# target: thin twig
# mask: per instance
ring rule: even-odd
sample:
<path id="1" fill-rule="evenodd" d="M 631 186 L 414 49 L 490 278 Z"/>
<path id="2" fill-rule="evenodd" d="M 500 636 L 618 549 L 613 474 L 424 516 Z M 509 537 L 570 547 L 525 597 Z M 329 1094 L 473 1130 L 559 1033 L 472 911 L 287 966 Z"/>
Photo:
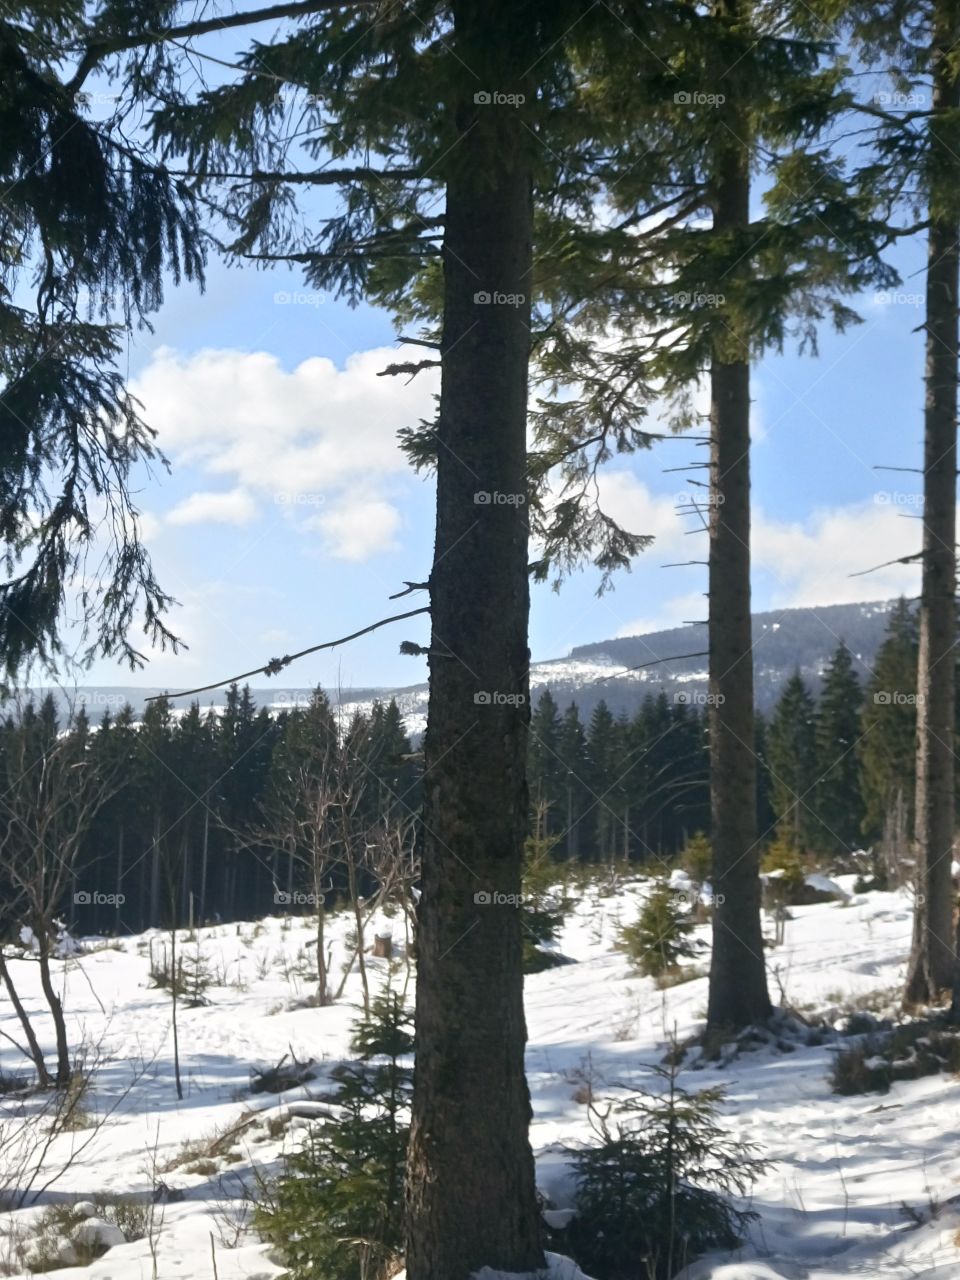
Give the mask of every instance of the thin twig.
<path id="1" fill-rule="evenodd" d="M 660 658 L 612 673 L 606 676 L 599 677 L 589 683 L 602 682 L 622 675 L 666 662 L 709 656 L 709 650 L 681 655 L 675 655 L 668 657 Z"/>
<path id="2" fill-rule="evenodd" d="M 391 623 L 430 612 L 429 606 L 385 618 L 346 636 L 333 641 L 320 643 L 293 654 L 271 659 L 263 666 L 207 685 L 173 693 L 164 693 L 150 696 L 144 701 L 152 701 L 163 697 L 176 698 L 189 696 L 216 689 L 262 674 L 268 676 L 277 675 L 288 665 L 301 658 L 322 650 L 337 647 Z"/>
<path id="3" fill-rule="evenodd" d="M 886 567 L 901 564 L 910 564 L 922 558 L 924 553 L 921 551 L 899 558 L 893 559 L 865 570 L 847 575 L 851 577 L 865 576 Z"/>

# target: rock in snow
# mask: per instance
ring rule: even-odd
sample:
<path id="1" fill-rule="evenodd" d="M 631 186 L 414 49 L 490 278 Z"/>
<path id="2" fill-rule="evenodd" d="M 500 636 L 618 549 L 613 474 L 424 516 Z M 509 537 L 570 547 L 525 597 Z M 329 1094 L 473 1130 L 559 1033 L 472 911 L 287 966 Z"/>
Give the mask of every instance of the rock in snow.
<path id="1" fill-rule="evenodd" d="M 75 1243 L 88 1247 L 99 1247 L 108 1249 L 127 1242 L 123 1232 L 115 1225 L 98 1218 L 89 1218 L 76 1226 L 71 1233 L 71 1240 Z"/>
<path id="2" fill-rule="evenodd" d="M 833 879 L 821 873 L 813 872 L 804 876 L 805 885 L 822 893 L 826 893 L 841 900 L 848 900 L 851 895 Z"/>

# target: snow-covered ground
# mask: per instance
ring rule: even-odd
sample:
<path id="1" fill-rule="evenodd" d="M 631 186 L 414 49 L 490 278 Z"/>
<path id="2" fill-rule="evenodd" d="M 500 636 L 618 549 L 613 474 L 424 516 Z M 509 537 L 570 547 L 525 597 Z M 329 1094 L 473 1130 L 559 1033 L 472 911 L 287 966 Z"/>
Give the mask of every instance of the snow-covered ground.
<path id="1" fill-rule="evenodd" d="M 173 1197 L 156 1209 L 152 1237 L 117 1245 L 91 1266 L 53 1271 L 60 1280 L 213 1280 L 266 1280 L 281 1273 L 244 1225 L 243 1189 L 275 1171 L 283 1146 L 296 1143 L 309 1120 L 296 1105 L 329 1092 L 328 1070 L 345 1055 L 360 985 L 352 973 L 342 1001 L 331 1008 L 294 1007 L 312 991 L 302 975 L 313 939 L 309 922 L 276 920 L 203 929 L 199 948 L 217 980 L 206 1007 L 180 1010 L 180 1038 L 185 1098 L 178 1104 L 173 1086 L 169 996 L 149 985 L 150 934 L 104 945 L 59 968 L 73 1041 L 84 1040 L 102 1061 L 85 1106 L 90 1120 L 112 1113 L 100 1128 L 80 1128 L 56 1141 L 38 1186 L 75 1154 L 71 1165 L 31 1209 L 0 1215 L 0 1230 L 27 1238 L 51 1201 L 148 1199 L 159 1176 Z M 689 1280 L 837 1280 L 841 1277 L 960 1277 L 960 1209 L 951 1202 L 960 1191 L 960 1082 L 944 1074 L 893 1086 L 889 1095 L 834 1096 L 827 1082 L 832 1048 L 798 1043 L 746 1052 L 726 1065 L 684 1069 L 680 1081 L 689 1088 L 722 1081 L 728 1088 L 727 1120 L 775 1163 L 757 1184 L 752 1204 L 760 1216 L 749 1242 L 737 1255 L 703 1258 L 688 1269 Z M 642 1081 L 674 1032 L 682 1040 L 703 1024 L 707 979 L 700 977 L 663 991 L 631 970 L 613 944 L 619 924 L 634 917 L 644 886 L 631 883 L 609 897 L 590 890 L 567 920 L 558 948 L 576 962 L 527 978 L 528 1072 L 536 1114 L 532 1133 L 541 1186 L 559 1208 L 569 1205 L 571 1190 L 560 1145 L 587 1134 L 582 1078 Z M 910 931 L 910 902 L 905 894 L 874 893 L 791 911 L 784 944 L 768 952 L 772 990 L 807 1016 L 826 1011 L 834 1018 L 855 999 L 881 999 L 902 981 Z M 280 1097 L 250 1094 L 250 1067 L 274 1064 L 288 1050 L 317 1062 L 317 1080 Z M 14 962 L 13 974 L 45 1031 L 35 965 Z M 333 920 L 334 967 L 343 962 L 346 917 Z M 12 1009 L 0 1002 L 0 1031 L 20 1037 Z M 0 1069 L 19 1067 L 15 1049 L 1 1041 Z M 387 979 L 387 961 L 368 960 L 378 982 Z M 0 1150 L 4 1134 L 22 1121 L 0 1119 Z M 214 1137 L 234 1127 L 235 1135 L 213 1147 Z"/>

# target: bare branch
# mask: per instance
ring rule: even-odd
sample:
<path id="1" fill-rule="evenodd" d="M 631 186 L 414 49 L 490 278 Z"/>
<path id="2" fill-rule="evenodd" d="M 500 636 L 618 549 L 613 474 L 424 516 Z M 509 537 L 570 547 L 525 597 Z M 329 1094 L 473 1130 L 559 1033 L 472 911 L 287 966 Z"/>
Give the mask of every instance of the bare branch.
<path id="1" fill-rule="evenodd" d="M 202 686 L 175 693 L 165 693 L 154 695 L 144 700 L 148 702 L 164 697 L 177 698 L 191 696 L 245 680 L 257 675 L 273 676 L 278 674 L 288 665 L 301 658 L 322 650 L 337 647 L 391 623 L 430 612 L 429 606 L 385 618 L 346 636 L 329 642 L 320 643 L 293 654 L 271 659 L 261 667 Z"/>

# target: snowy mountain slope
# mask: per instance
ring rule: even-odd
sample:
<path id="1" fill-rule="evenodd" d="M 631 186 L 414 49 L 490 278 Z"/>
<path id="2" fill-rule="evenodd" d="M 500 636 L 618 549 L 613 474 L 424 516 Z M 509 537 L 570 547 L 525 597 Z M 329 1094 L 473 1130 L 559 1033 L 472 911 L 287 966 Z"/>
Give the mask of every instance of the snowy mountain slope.
<path id="1" fill-rule="evenodd" d="M 706 691 L 706 660 L 702 657 L 666 663 L 659 660 L 706 650 L 706 628 L 698 624 L 643 635 L 605 640 L 574 648 L 567 657 L 537 662 L 531 668 L 531 690 L 534 701 L 548 687 L 563 708 L 575 699 L 586 718 L 602 698 L 615 712 L 635 712 L 647 694 L 683 692 L 693 700 Z M 858 674 L 865 680 L 882 639 L 892 601 L 779 610 L 753 615 L 757 706 L 764 712 L 774 705 L 783 682 L 798 668 L 816 693 L 821 673 L 842 638 L 856 657 Z M 407 733 L 419 737 L 426 725 L 427 686 L 423 684 L 400 688 L 344 689 L 342 693 L 344 715 L 348 717 L 358 710 L 369 712 L 375 698 L 386 701 L 395 696 L 403 713 Z M 163 690 L 132 687 L 81 689 L 76 697 L 95 721 L 107 710 L 114 713 L 128 701 L 140 715 L 146 698 Z M 310 688 L 265 686 L 252 689 L 256 702 L 279 711 L 309 701 Z M 204 694 L 201 705 L 219 707 L 225 703 L 225 690 Z M 60 690 L 52 690 L 64 702 Z"/>
<path id="2" fill-rule="evenodd" d="M 359 978 L 351 974 L 343 1003 L 327 1009 L 290 1007 L 310 992 L 297 971 L 313 938 L 308 922 L 271 919 L 260 925 L 220 926 L 201 931 L 201 951 L 222 984 L 209 989 L 209 1007 L 182 1010 L 180 1036 L 186 1096 L 178 1105 L 173 1088 L 168 996 L 148 985 L 150 936 L 127 938 L 57 968 L 65 989 L 72 1036 L 98 1046 L 102 1061 L 87 1108 L 101 1116 L 116 1108 L 100 1130 L 81 1129 L 61 1139 L 49 1156 L 53 1169 L 75 1160 L 42 1200 L 148 1196 L 157 1174 L 184 1199 L 164 1204 L 156 1242 L 158 1280 L 188 1277 L 219 1280 L 267 1280 L 279 1271 L 248 1231 L 231 1248 L 229 1222 L 245 1213 L 240 1190 L 253 1185 L 255 1170 L 269 1174 L 309 1119 L 294 1117 L 281 1129 L 293 1101 L 326 1094 L 329 1070 L 346 1051 Z M 725 1066 L 682 1071 L 686 1088 L 722 1081 L 728 1088 L 727 1121 L 776 1162 L 756 1186 L 753 1204 L 761 1218 L 739 1255 L 702 1259 L 689 1269 L 688 1280 L 838 1280 L 845 1277 L 918 1276 L 931 1280 L 960 1276 L 959 1213 L 950 1200 L 960 1191 L 960 1083 L 945 1075 L 894 1085 L 889 1095 L 833 1096 L 828 1086 L 832 1047 L 791 1044 L 744 1054 Z M 659 992 L 650 979 L 635 976 L 613 944 L 619 923 L 632 917 L 646 888 L 634 882 L 608 898 L 590 891 L 567 920 L 559 949 L 578 962 L 527 978 L 528 1070 L 536 1118 L 532 1131 L 540 1184 L 560 1208 L 572 1202 L 563 1146 L 588 1136 L 581 1081 L 589 1070 L 602 1094 L 603 1080 L 653 1083 L 650 1071 L 674 1029 L 681 1040 L 700 1026 L 706 1003 L 705 977 Z M 793 909 L 784 945 L 769 952 L 772 980 L 796 1009 L 835 1011 L 850 1000 L 893 991 L 902 978 L 910 931 L 910 904 L 905 894 L 855 895 L 851 901 Z M 154 1273 L 149 1239 L 116 1246 L 92 1266 L 52 1271 L 57 1280 L 147 1280 Z M 318 1080 L 280 1098 L 248 1094 L 250 1066 L 274 1063 L 288 1049 L 318 1061 Z M 0 1215 L 0 1255 L 15 1233 L 29 1234 L 42 1209 L 37 1207 Z M 22 960 L 12 966 L 33 1013 L 41 1009 L 34 965 Z M 228 1150 L 202 1160 L 196 1155 L 214 1136 L 243 1122 Z M 335 966 L 343 962 L 347 920 L 334 918 Z M 902 1201 L 921 1219 L 937 1204 L 940 1216 L 916 1228 L 906 1221 Z M 17 1035 L 10 1006 L 0 1003 L 0 1031 Z M 18 1066 L 14 1050 L 3 1040 L 0 1067 L 9 1072 Z M 386 981 L 385 961 L 369 960 L 378 981 Z M 9 1114 L 0 1127 L 23 1123 Z"/>

